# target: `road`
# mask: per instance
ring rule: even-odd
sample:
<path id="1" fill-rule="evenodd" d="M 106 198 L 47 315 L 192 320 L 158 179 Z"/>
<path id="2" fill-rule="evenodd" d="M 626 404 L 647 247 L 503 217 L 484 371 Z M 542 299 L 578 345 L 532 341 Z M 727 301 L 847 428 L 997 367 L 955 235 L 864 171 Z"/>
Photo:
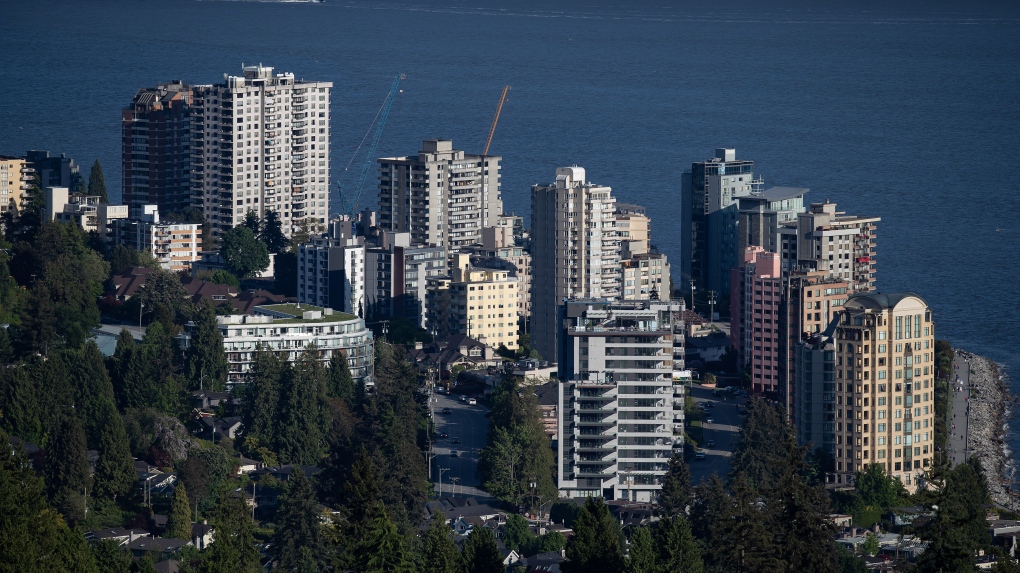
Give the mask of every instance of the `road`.
<path id="1" fill-rule="evenodd" d="M 967 450 L 969 426 L 970 369 L 970 362 L 959 354 L 955 354 L 953 360 L 953 373 L 948 385 L 952 396 L 952 403 L 949 414 L 948 429 L 950 436 L 949 443 L 951 462 L 953 466 L 963 463 L 967 458 Z"/>
<path id="2" fill-rule="evenodd" d="M 450 397 L 445 395 L 437 394 L 434 398 L 436 433 L 440 435 L 446 433 L 450 437 L 446 439 L 438 439 L 433 447 L 432 474 L 431 478 L 436 492 L 445 495 L 460 495 L 487 496 L 488 494 L 478 488 L 477 464 L 479 451 L 485 446 L 488 427 L 488 420 L 485 416 L 487 409 L 480 405 L 471 406 L 459 401 L 459 396 Z M 442 414 L 443 408 L 449 408 L 452 414 L 446 415 Z M 452 450 L 458 451 L 458 458 L 450 455 Z M 454 438 L 459 438 L 460 444 L 452 443 Z M 442 472 L 441 481 L 439 468 L 449 468 Z"/>
<path id="3" fill-rule="evenodd" d="M 703 443 L 698 445 L 698 450 L 707 454 L 704 460 L 691 459 L 690 464 L 692 483 L 696 484 L 715 473 L 724 479 L 730 468 L 729 460 L 739 441 L 739 432 L 743 419 L 738 412 L 738 406 L 746 407 L 747 397 L 735 398 L 727 392 L 721 391 L 722 396 L 712 397 L 712 389 L 695 384 L 691 394 L 696 403 L 706 403 L 706 417 L 714 418 L 712 424 L 703 423 Z M 715 444 L 711 449 L 705 446 L 709 440 L 714 440 Z M 713 407 L 707 407 L 710 402 Z M 724 402 L 723 397 L 728 397 Z"/>

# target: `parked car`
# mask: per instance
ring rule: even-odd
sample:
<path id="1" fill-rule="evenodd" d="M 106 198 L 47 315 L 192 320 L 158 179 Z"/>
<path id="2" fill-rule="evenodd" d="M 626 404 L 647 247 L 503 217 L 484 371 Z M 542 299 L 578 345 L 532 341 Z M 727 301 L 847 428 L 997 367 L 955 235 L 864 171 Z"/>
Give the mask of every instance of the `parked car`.
<path id="1" fill-rule="evenodd" d="M 449 437 L 447 433 L 441 433 L 439 436 L 440 439 L 446 439 Z"/>
<path id="2" fill-rule="evenodd" d="M 454 444 L 460 444 L 460 438 L 455 436 L 451 439 L 451 443 Z"/>
<path id="3" fill-rule="evenodd" d="M 706 423 L 709 424 L 714 424 L 714 419 L 711 417 L 710 417 L 706 419 Z"/>
<path id="4" fill-rule="evenodd" d="M 446 407 L 442 409 L 442 414 L 446 415 L 450 415 L 452 412 L 450 408 L 448 407 Z"/>

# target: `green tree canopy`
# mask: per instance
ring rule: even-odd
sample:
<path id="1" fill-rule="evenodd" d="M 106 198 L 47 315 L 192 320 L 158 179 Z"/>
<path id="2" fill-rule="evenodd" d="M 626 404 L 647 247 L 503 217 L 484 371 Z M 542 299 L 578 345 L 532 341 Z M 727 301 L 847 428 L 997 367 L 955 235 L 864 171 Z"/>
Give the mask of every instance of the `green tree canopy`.
<path id="1" fill-rule="evenodd" d="M 255 526 L 246 502 L 242 496 L 226 495 L 215 512 L 214 524 L 216 531 L 216 539 L 207 552 L 201 568 L 202 573 L 256 573 L 262 571 L 260 563 L 259 553 L 255 546 L 254 530 Z"/>
<path id="2" fill-rule="evenodd" d="M 657 560 L 657 551 L 655 547 L 651 533 L 647 527 L 637 527 L 633 532 L 630 539 L 630 545 L 626 561 L 625 573 L 658 573 Z"/>
<path id="3" fill-rule="evenodd" d="M 186 354 L 186 376 L 192 389 L 201 388 L 208 390 L 223 390 L 226 381 L 228 366 L 223 344 L 223 337 L 218 326 L 215 310 L 208 301 L 203 301 L 197 307 L 194 319 L 195 326 L 192 333 L 189 347 Z"/>
<path id="4" fill-rule="evenodd" d="M 85 434 L 77 418 L 72 415 L 66 415 L 48 442 L 44 477 L 47 487 L 47 491 L 54 506 L 73 524 L 85 518 L 86 507 L 86 488 L 91 489 L 92 485 L 87 458 L 87 448 Z"/>
<path id="5" fill-rule="evenodd" d="M 104 204 L 109 203 L 108 193 L 102 168 L 98 159 L 96 159 L 91 169 L 88 182 L 88 195 L 97 196 L 100 198 L 100 203 Z"/>
<path id="6" fill-rule="evenodd" d="M 159 321 L 168 326 L 175 324 L 183 324 L 188 317 L 188 293 L 182 284 L 179 276 L 174 272 L 160 268 L 152 271 L 147 275 L 145 283 L 137 295 L 140 303 L 144 306 L 143 310 L 144 316 L 153 321 Z"/>
<path id="7" fill-rule="evenodd" d="M 310 556 L 315 570 L 319 570 L 325 565 L 325 549 L 319 508 L 311 482 L 300 469 L 295 469 L 289 481 L 289 488 L 286 494 L 282 497 L 276 520 L 277 525 L 272 544 L 274 560 L 283 570 L 292 571 L 298 569 L 304 555 Z"/>
<path id="8" fill-rule="evenodd" d="M 570 560 L 562 564 L 563 573 L 617 573 L 624 568 L 617 523 L 612 516 L 608 507 L 601 498 L 591 497 L 585 503 L 573 525 L 574 535 L 568 542 L 566 549 L 566 556 Z"/>
<path id="9" fill-rule="evenodd" d="M 268 268 L 270 262 L 268 249 L 265 244 L 258 240 L 250 228 L 242 225 L 232 229 L 223 235 L 222 239 L 221 254 L 230 272 L 241 279 L 253 277 Z"/>
<path id="10" fill-rule="evenodd" d="M 778 483 L 786 455 L 787 445 L 795 442 L 790 426 L 784 421 L 783 416 L 778 407 L 763 400 L 754 399 L 748 406 L 748 415 L 740 432 L 740 441 L 731 459 L 731 478 L 741 472 L 751 487 L 764 491 L 775 488 Z"/>
<path id="11" fill-rule="evenodd" d="M 282 228 L 282 224 L 279 213 L 274 210 L 266 210 L 264 219 L 258 237 L 267 247 L 270 253 L 280 253 L 286 250 L 289 246 L 289 241 L 284 234 Z"/>
<path id="12" fill-rule="evenodd" d="M 500 552 L 490 528 L 480 526 L 472 528 L 464 545 L 463 556 L 467 571 L 474 573 L 503 573 L 505 569 Z"/>
<path id="13" fill-rule="evenodd" d="M 191 540 L 191 510 L 185 483 L 179 482 L 176 486 L 172 500 L 170 513 L 168 517 L 167 526 L 163 537 L 186 540 Z"/>
<path id="14" fill-rule="evenodd" d="M 367 573 L 413 573 L 415 569 L 405 541 L 402 536 L 398 533 L 396 525 L 390 520 L 384 510 L 380 515 L 373 520 L 365 538 L 359 545 L 359 566 L 357 570 Z"/>
<path id="15" fill-rule="evenodd" d="M 693 495 L 693 489 L 691 483 L 690 468 L 681 455 L 673 455 L 670 460 L 668 471 L 664 479 L 659 497 L 658 510 L 662 515 L 671 516 L 686 514 L 688 506 L 692 503 Z"/>
<path id="16" fill-rule="evenodd" d="M 453 533 L 441 513 L 433 517 L 423 539 L 420 554 L 420 564 L 419 569 L 421 573 L 461 573 L 465 570 L 462 555 L 453 541 L 452 537 Z"/>
<path id="17" fill-rule="evenodd" d="M 692 534 L 691 529 L 685 517 L 681 513 L 661 519 L 656 528 L 655 537 L 658 550 L 658 571 L 667 572 L 700 573 L 704 570 L 700 550 Z"/>

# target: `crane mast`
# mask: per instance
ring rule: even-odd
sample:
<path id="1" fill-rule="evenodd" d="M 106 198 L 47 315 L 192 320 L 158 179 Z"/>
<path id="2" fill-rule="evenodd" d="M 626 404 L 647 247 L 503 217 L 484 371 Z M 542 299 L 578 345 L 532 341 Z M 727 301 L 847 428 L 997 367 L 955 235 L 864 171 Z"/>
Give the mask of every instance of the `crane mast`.
<path id="1" fill-rule="evenodd" d="M 483 156 L 488 154 L 497 125 L 500 117 L 501 111 L 505 102 L 508 92 L 512 87 L 508 85 L 503 88 L 503 89 L 491 126 L 490 130 L 484 150 L 482 154 Z"/>

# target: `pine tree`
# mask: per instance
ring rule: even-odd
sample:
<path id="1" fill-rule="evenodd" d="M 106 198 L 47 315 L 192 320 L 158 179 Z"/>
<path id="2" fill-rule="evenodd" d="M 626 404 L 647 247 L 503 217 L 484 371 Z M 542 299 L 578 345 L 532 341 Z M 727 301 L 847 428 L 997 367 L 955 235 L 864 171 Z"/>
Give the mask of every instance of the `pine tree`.
<path id="1" fill-rule="evenodd" d="M 379 516 L 372 521 L 371 528 L 367 531 L 367 535 L 359 545 L 358 570 L 367 573 L 412 573 L 414 569 L 406 544 L 398 532 L 396 526 L 388 517 L 384 510 Z"/>
<path id="2" fill-rule="evenodd" d="M 280 423 L 277 439 L 280 462 L 308 465 L 318 464 L 324 454 L 325 441 L 322 429 L 329 427 L 325 418 L 326 406 L 324 399 L 325 375 L 321 365 L 315 357 L 316 350 L 305 348 L 297 362 L 292 368 L 285 368 L 281 388 Z"/>
<path id="3" fill-rule="evenodd" d="M 228 366 L 223 344 L 223 337 L 218 327 L 215 310 L 208 301 L 203 301 L 196 309 L 194 320 L 195 326 L 187 353 L 187 365 L 186 376 L 192 389 L 200 387 L 206 390 L 222 390 L 226 381 Z"/>
<path id="4" fill-rule="evenodd" d="M 681 514 L 661 519 L 656 529 L 656 544 L 659 550 L 658 559 L 658 567 L 660 571 L 674 573 L 700 573 L 704 570 L 699 548 L 696 543 L 686 518 Z M 809 569 L 800 569 L 805 571 Z"/>
<path id="5" fill-rule="evenodd" d="M 347 531 L 345 537 L 352 540 L 360 540 L 365 538 L 370 523 L 383 512 L 381 497 L 380 478 L 366 450 L 362 448 L 358 454 L 351 468 L 350 473 L 344 485 L 343 498 L 343 506 L 345 510 Z"/>
<path id="6" fill-rule="evenodd" d="M 167 525 L 164 537 L 177 539 L 190 540 L 192 524 L 191 517 L 191 509 L 186 487 L 184 483 L 179 482 L 176 486 L 172 500 L 170 513 L 168 517 Z"/>
<path id="7" fill-rule="evenodd" d="M 80 348 L 61 351 L 61 358 L 67 367 L 76 415 L 80 420 L 86 435 L 88 446 L 93 449 L 99 449 L 103 426 L 108 422 L 111 412 L 116 414 L 116 403 L 112 384 L 101 352 L 95 342 L 90 341 Z"/>
<path id="8" fill-rule="evenodd" d="M 514 550 L 519 554 L 523 555 L 525 550 L 532 541 L 533 537 L 529 528 L 528 522 L 520 515 L 514 514 L 509 517 L 504 528 L 504 543 L 506 547 Z"/>
<path id="9" fill-rule="evenodd" d="M 334 351 L 330 359 L 327 375 L 328 385 L 328 392 L 330 397 L 342 399 L 350 406 L 354 397 L 355 389 L 355 384 L 350 370 L 348 361 L 345 354 L 340 351 Z"/>
<path id="10" fill-rule="evenodd" d="M 290 478 L 288 492 L 283 496 L 276 520 L 277 527 L 272 543 L 274 558 L 278 566 L 286 570 L 297 570 L 304 555 L 310 556 L 317 569 L 324 563 L 324 542 L 318 504 L 315 498 L 313 487 L 310 479 L 306 477 L 300 469 L 296 469 Z"/>
<path id="11" fill-rule="evenodd" d="M 836 573 L 838 562 L 835 540 L 835 528 L 829 518 L 829 506 L 828 497 L 821 485 L 809 486 L 802 477 L 808 467 L 804 460 L 806 450 L 789 443 L 787 461 L 782 466 L 783 471 L 778 490 L 771 494 L 773 504 L 777 506 L 778 518 L 776 522 L 776 542 L 780 552 L 780 557 L 786 564 L 787 571 L 816 571 L 820 573 Z"/>
<path id="12" fill-rule="evenodd" d="M 130 445 L 122 418 L 111 405 L 106 413 L 105 422 L 100 429 L 100 438 L 98 448 L 99 458 L 97 463 L 94 477 L 96 496 L 115 500 L 119 497 L 130 495 L 136 483 L 136 477 L 130 450 Z"/>
<path id="13" fill-rule="evenodd" d="M 601 498 L 589 497 L 573 525 L 574 535 L 567 544 L 566 555 L 569 561 L 563 563 L 561 568 L 564 573 L 617 573 L 624 570 L 617 524 L 613 518 L 608 507 Z"/>
<path id="14" fill-rule="evenodd" d="M 50 290 L 43 281 L 36 281 L 31 288 L 21 314 L 21 326 L 17 329 L 19 345 L 23 354 L 39 353 L 46 357 L 50 349 L 58 342 L 57 321 L 57 309 L 52 300 Z"/>
<path id="15" fill-rule="evenodd" d="M 70 416 L 66 416 L 48 442 L 44 476 L 48 494 L 53 504 L 70 522 L 74 523 L 84 519 L 86 507 L 86 489 L 91 490 L 91 485 L 85 435 L 77 418 Z"/>
<path id="16" fill-rule="evenodd" d="M 242 225 L 252 231 L 253 235 L 259 236 L 261 232 L 261 222 L 257 212 L 255 210 L 249 209 L 246 213 Z"/>
<path id="17" fill-rule="evenodd" d="M 251 518 L 250 511 L 243 497 L 228 495 L 221 502 L 216 511 L 214 522 L 216 533 L 215 541 L 210 547 L 201 569 L 202 573 L 258 573 L 262 570 L 258 551 L 255 546 L 254 531 L 255 525 Z"/>
<path id="18" fill-rule="evenodd" d="M 274 444 L 277 434 L 277 412 L 281 398 L 280 383 L 284 367 L 276 354 L 264 346 L 257 347 L 253 366 L 247 376 L 247 382 L 244 386 L 242 417 L 246 435 L 257 439 L 260 444 Z"/>
<path id="19" fill-rule="evenodd" d="M 971 570 L 973 561 L 972 556 L 976 550 L 989 548 L 991 544 L 990 534 L 984 517 L 985 513 L 984 504 L 989 503 L 987 483 L 979 462 L 976 458 L 970 458 L 967 462 L 951 469 L 934 472 L 929 476 L 932 488 L 925 505 L 937 506 L 935 518 L 918 532 L 921 537 L 930 542 L 918 562 L 919 573 Z"/>
<path id="20" fill-rule="evenodd" d="M 691 483 L 690 468 L 680 455 L 674 455 L 670 460 L 668 470 L 663 483 L 658 504 L 658 510 L 660 514 L 666 516 L 685 515 L 693 498 L 693 489 Z"/>
<path id="21" fill-rule="evenodd" d="M 105 179 L 102 168 L 98 159 L 96 159 L 91 169 L 88 182 L 88 195 L 94 196 L 98 196 L 103 204 L 109 203 L 109 199 Z"/>
<path id="22" fill-rule="evenodd" d="M 126 548 L 121 546 L 115 541 L 107 539 L 96 541 L 90 544 L 90 547 L 98 569 L 103 573 L 130 573 L 132 562 L 131 555 Z"/>
<path id="23" fill-rule="evenodd" d="M 65 526 L 60 528 L 54 557 L 53 570 L 80 573 L 100 573 L 88 543 L 82 534 Z"/>
<path id="24" fill-rule="evenodd" d="M 742 474 L 737 474 L 729 485 L 733 494 L 728 506 L 722 511 L 716 514 L 712 523 L 710 537 L 711 541 L 710 552 L 714 565 L 730 572 L 778 573 L 784 570 L 784 565 L 778 556 L 778 550 L 773 539 L 774 521 L 771 514 L 772 508 L 762 503 L 761 499 Z"/>
<path id="25" fill-rule="evenodd" d="M 464 545 L 463 556 L 467 571 L 474 573 L 503 573 L 505 569 L 499 549 L 492 532 L 488 527 L 478 526 L 472 529 Z"/>
<path id="26" fill-rule="evenodd" d="M 258 237 L 267 247 L 270 253 L 280 253 L 286 250 L 289 246 L 289 242 L 282 230 L 282 223 L 279 213 L 274 210 L 266 209 L 265 216 Z"/>
<path id="27" fill-rule="evenodd" d="M 657 562 L 657 554 L 654 544 L 652 535 L 647 527 L 637 527 L 631 536 L 629 549 L 626 561 L 626 573 L 658 573 Z"/>
<path id="28" fill-rule="evenodd" d="M 423 540 L 421 550 L 421 561 L 419 569 L 421 573 L 462 573 L 464 569 L 463 558 L 452 539 L 452 531 L 446 522 L 445 517 L 440 513 L 433 517 Z"/>
<path id="29" fill-rule="evenodd" d="M 791 428 L 784 420 L 778 407 L 762 400 L 755 399 L 748 405 L 748 416 L 740 432 L 740 441 L 731 459 L 731 478 L 741 472 L 751 487 L 763 491 L 773 489 L 778 485 L 786 455 L 786 446 L 794 441 Z"/>

